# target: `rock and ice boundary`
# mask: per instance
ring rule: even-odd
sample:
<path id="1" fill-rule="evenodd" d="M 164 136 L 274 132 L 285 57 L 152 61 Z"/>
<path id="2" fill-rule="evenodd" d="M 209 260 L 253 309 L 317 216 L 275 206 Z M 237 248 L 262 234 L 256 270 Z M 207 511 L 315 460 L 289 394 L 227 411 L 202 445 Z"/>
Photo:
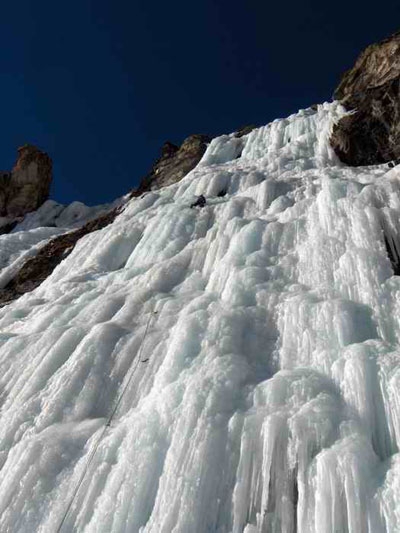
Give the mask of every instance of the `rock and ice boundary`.
<path id="1" fill-rule="evenodd" d="M 112 224 L 83 238 L 40 287 L 0 310 L 0 531 L 14 533 L 55 533 L 93 448 L 121 393 L 127 387 L 110 426 L 105 432 L 62 528 L 63 533 L 395 533 L 400 528 L 400 279 L 393 275 L 392 262 L 397 262 L 400 239 L 400 172 L 385 165 L 351 168 L 339 162 L 328 142 L 333 126 L 345 112 L 336 101 L 277 121 L 239 138 L 232 134 L 213 139 L 199 164 L 180 182 L 131 200 Z M 204 209 L 189 209 L 194 198 L 202 193 L 208 200 Z M 12 259 L 16 234 L 2 236 Z M 28 236 L 39 229 L 21 230 L 19 240 L 29 247 Z M 0 265 L 7 270 L 6 252 Z"/>

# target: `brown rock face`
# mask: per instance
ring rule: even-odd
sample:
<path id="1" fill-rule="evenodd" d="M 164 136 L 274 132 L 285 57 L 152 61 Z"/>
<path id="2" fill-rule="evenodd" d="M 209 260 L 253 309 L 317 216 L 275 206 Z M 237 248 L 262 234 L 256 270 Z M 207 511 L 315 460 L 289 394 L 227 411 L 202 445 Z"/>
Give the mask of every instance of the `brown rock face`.
<path id="1" fill-rule="evenodd" d="M 349 110 L 354 110 L 354 113 L 343 118 L 334 128 L 331 139 L 331 143 L 338 157 L 348 165 L 354 166 L 379 164 L 400 158 L 400 32 L 377 44 L 370 45 L 358 58 L 353 68 L 345 73 L 339 86 L 334 94 L 335 99 L 341 100 L 344 106 Z"/>
<path id="2" fill-rule="evenodd" d="M 7 210 L 6 208 L 8 196 L 9 185 L 11 178 L 11 173 L 9 172 L 0 172 L 0 216 L 6 216 L 7 214 Z"/>
<path id="3" fill-rule="evenodd" d="M 2 208 L 6 215 L 12 217 L 21 216 L 40 207 L 49 197 L 49 192 L 52 179 L 52 161 L 48 155 L 32 145 L 25 145 L 18 149 L 18 158 L 9 178 L 4 191 L 4 195 L 6 199 L 5 204 Z M 0 206 L 2 196 L 0 193 Z"/>
<path id="4" fill-rule="evenodd" d="M 197 135 L 192 135 L 185 139 L 181 146 L 179 147 L 168 141 L 163 145 L 161 157 L 155 162 L 149 174 L 141 182 L 137 193 L 141 193 L 150 190 L 155 190 L 165 186 L 170 185 L 179 181 L 198 164 L 207 148 L 207 143 L 211 142 L 211 137 L 204 135 Z"/>
<path id="5" fill-rule="evenodd" d="M 242 127 L 236 132 L 235 137 L 240 138 L 246 135 L 247 135 L 257 127 L 256 125 L 252 124 L 250 125 L 246 125 Z"/>

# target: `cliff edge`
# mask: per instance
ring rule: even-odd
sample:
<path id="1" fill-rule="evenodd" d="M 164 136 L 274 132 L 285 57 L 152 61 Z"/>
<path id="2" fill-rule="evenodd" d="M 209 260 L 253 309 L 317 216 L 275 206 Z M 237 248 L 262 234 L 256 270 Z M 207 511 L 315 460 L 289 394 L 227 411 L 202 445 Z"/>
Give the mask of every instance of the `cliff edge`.
<path id="1" fill-rule="evenodd" d="M 331 144 L 341 161 L 351 166 L 373 165 L 400 159 L 400 32 L 398 32 L 378 43 L 368 46 L 359 56 L 353 68 L 345 72 L 339 85 L 334 94 L 334 98 L 341 101 L 345 108 L 352 113 L 342 118 L 334 128 L 331 140 Z"/>

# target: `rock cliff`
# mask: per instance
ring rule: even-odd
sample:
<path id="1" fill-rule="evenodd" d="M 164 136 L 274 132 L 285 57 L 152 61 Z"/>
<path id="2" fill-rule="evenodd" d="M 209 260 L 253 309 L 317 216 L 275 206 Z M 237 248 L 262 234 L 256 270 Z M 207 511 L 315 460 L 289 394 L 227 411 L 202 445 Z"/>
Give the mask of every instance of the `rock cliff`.
<path id="1" fill-rule="evenodd" d="M 354 112 L 341 119 L 334 128 L 331 143 L 336 153 L 343 162 L 349 165 L 354 166 L 378 164 L 398 159 L 400 155 L 400 31 L 390 37 L 378 43 L 368 47 L 361 53 L 354 66 L 343 75 L 341 82 L 334 94 L 334 98 L 341 101 L 346 109 Z"/>
<path id="2" fill-rule="evenodd" d="M 27 144 L 18 149 L 18 158 L 11 172 L 0 172 L 0 216 L 13 218 L 23 216 L 27 213 L 35 210 L 39 207 L 48 199 L 52 177 L 52 162 L 50 157 L 35 146 Z"/>
<path id="3" fill-rule="evenodd" d="M 138 190 L 139 193 L 160 188 L 178 182 L 196 166 L 206 151 L 207 145 L 213 139 L 206 135 L 195 134 L 190 136 L 184 140 L 181 146 L 179 147 L 168 141 L 163 144 L 161 158 L 157 159 L 149 173 L 142 180 Z"/>

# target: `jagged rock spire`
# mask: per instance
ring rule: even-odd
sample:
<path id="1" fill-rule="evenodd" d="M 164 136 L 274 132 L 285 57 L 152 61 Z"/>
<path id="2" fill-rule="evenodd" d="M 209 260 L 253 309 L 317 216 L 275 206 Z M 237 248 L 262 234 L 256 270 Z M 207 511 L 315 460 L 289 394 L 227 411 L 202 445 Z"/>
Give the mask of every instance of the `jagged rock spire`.
<path id="1" fill-rule="evenodd" d="M 12 171 L 8 189 L 8 195 L 6 207 L 7 215 L 12 216 L 21 216 L 40 207 L 48 198 L 52 179 L 52 161 L 49 156 L 34 145 L 26 144 L 18 149 L 18 158 Z"/>
<path id="2" fill-rule="evenodd" d="M 158 189 L 179 181 L 198 164 L 205 152 L 208 144 L 212 138 L 206 135 L 195 134 L 186 138 L 180 147 L 179 147 L 168 141 L 164 143 L 161 152 L 161 156 L 154 164 L 150 172 L 145 176 L 141 182 L 137 194 L 150 190 Z"/>
<path id="3" fill-rule="evenodd" d="M 31 211 L 35 210 L 39 207 L 48 199 L 52 178 L 52 161 L 49 156 L 34 145 L 26 144 L 18 149 L 18 156 L 15 164 L 11 172 L 6 171 L 0 172 L 0 215 L 13 218 L 22 216 Z"/>

